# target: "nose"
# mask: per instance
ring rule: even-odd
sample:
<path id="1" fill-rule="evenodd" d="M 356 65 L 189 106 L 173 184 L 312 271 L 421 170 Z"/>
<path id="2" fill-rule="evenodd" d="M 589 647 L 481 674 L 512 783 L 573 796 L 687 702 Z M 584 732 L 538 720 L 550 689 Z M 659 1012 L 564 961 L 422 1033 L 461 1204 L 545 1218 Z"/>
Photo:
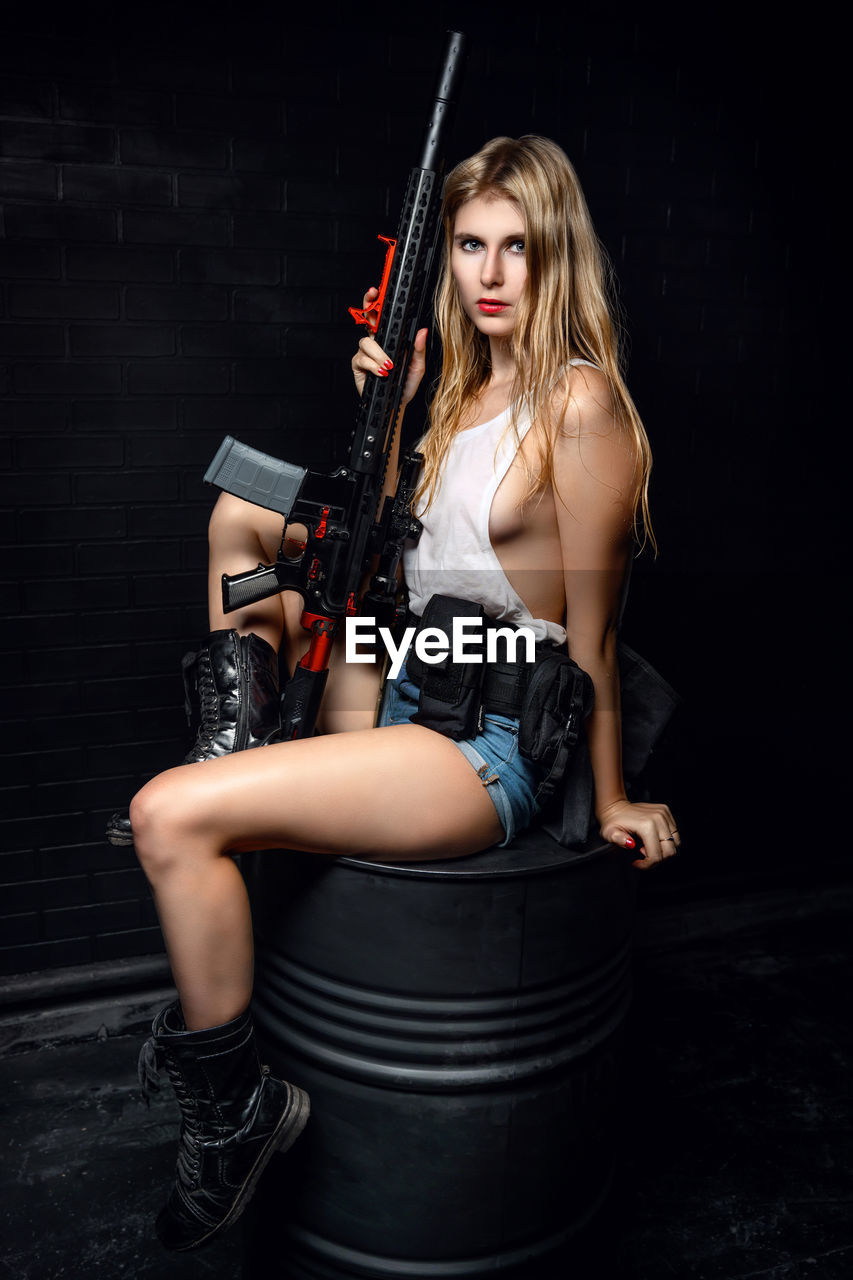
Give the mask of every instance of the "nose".
<path id="1" fill-rule="evenodd" d="M 481 282 L 484 287 L 501 284 L 503 279 L 501 258 L 499 247 L 487 250 L 482 260 L 481 273 Z"/>

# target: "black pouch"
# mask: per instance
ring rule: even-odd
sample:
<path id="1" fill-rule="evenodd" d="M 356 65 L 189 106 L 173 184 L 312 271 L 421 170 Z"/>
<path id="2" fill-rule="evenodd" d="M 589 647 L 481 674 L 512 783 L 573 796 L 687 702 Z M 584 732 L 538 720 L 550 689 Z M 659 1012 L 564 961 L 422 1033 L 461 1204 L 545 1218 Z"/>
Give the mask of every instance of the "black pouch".
<path id="1" fill-rule="evenodd" d="M 485 619 L 485 611 L 482 606 L 466 600 L 434 594 L 427 603 L 418 628 L 419 633 L 429 627 L 438 628 L 446 637 L 451 650 L 439 663 L 424 663 L 411 647 L 406 663 L 407 675 L 420 689 L 417 713 L 411 717 L 413 722 L 435 730 L 454 740 L 460 740 L 473 736 L 479 729 L 481 705 L 481 692 L 485 669 L 484 654 L 470 662 L 453 662 L 452 657 L 452 641 L 453 621 L 455 617 Z M 466 640 L 465 650 L 470 652 L 473 646 L 472 640 Z M 485 627 L 481 631 L 485 642 Z"/>
<path id="2" fill-rule="evenodd" d="M 531 675 L 521 708 L 518 739 L 520 752 L 545 772 L 536 794 L 536 801 L 542 806 L 552 797 L 563 778 L 582 731 L 584 721 L 593 706 L 594 690 L 591 678 L 563 651 L 556 650 L 539 660 Z"/>

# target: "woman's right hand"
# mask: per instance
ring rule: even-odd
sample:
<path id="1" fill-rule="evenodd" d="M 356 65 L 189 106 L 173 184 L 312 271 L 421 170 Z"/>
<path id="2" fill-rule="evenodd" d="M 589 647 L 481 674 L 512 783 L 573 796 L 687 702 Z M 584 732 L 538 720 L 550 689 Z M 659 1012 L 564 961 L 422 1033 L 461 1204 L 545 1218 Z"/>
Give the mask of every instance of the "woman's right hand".
<path id="1" fill-rule="evenodd" d="M 360 396 L 364 386 L 365 376 L 368 372 L 380 377 L 386 377 L 394 366 L 371 333 L 360 339 L 357 351 L 352 360 L 352 370 L 357 391 Z M 415 394 L 424 374 L 426 363 L 425 353 L 428 330 L 424 327 L 416 335 L 403 390 L 402 407 L 406 406 Z M 367 308 L 378 296 L 379 290 L 375 287 L 370 287 L 364 296 L 363 309 Z"/>
<path id="2" fill-rule="evenodd" d="M 631 850 L 639 847 L 638 856 L 632 865 L 642 870 L 647 870 L 679 852 L 682 840 L 675 819 L 667 805 L 647 802 L 630 802 L 625 797 L 609 805 L 598 817 L 602 836 L 610 842 Z"/>

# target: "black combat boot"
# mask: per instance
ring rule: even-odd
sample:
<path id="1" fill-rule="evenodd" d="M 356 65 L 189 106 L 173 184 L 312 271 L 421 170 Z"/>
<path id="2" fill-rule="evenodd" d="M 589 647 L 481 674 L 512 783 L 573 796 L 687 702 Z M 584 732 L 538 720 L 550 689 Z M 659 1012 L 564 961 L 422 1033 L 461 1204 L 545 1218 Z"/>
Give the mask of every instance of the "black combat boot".
<path id="1" fill-rule="evenodd" d="M 212 632 L 199 652 L 184 657 L 185 707 L 191 729 L 197 729 L 195 742 L 181 763 L 196 763 L 233 752 L 264 745 L 277 739 L 280 729 L 280 704 L 277 654 L 267 642 L 253 633 L 241 637 L 234 629 Z M 114 845 L 130 845 L 134 841 L 128 809 L 112 814 L 106 829 L 107 840 Z"/>
<path id="2" fill-rule="evenodd" d="M 165 1248 L 182 1252 L 197 1248 L 234 1224 L 248 1202 L 267 1163 L 275 1152 L 288 1150 L 306 1124 L 311 1104 L 305 1091 L 275 1078 L 259 1063 L 251 1016 L 247 1011 L 228 1024 L 188 1033 L 178 1001 L 158 1013 L 139 1059 L 139 1079 L 145 1094 L 159 1088 L 158 1066 L 165 1063 L 182 1115 L 175 1184 L 156 1222 L 156 1231 Z"/>

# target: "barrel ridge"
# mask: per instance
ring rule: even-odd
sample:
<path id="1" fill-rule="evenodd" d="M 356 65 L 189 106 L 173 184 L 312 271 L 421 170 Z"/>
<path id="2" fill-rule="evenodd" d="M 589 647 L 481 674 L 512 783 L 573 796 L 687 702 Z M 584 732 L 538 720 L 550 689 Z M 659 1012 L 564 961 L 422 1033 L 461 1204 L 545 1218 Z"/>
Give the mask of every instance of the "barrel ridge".
<path id="1" fill-rule="evenodd" d="M 255 1014 L 261 1034 L 269 1043 L 337 1075 L 398 1088 L 438 1090 L 467 1089 L 522 1081 L 565 1066 L 605 1043 L 621 1024 L 631 999 L 630 940 L 597 965 L 562 982 L 478 998 L 394 997 L 319 975 L 277 955 L 267 955 L 264 971 L 256 981 Z"/>

